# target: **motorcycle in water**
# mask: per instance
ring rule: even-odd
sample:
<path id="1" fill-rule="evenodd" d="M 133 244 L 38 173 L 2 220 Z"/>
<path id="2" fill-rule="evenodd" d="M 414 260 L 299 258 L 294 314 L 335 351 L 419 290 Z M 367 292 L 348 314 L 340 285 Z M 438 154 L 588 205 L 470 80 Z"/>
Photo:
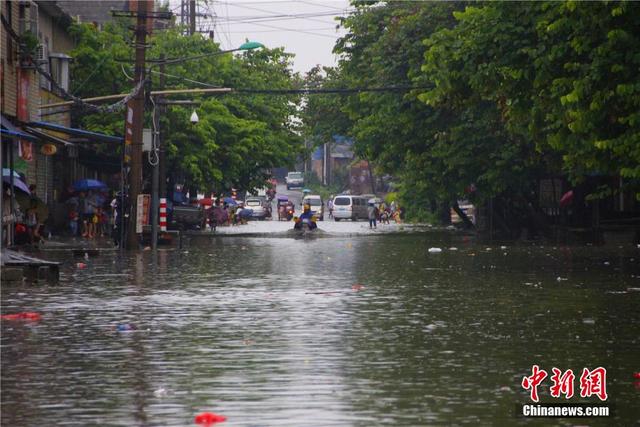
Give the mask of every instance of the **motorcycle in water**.
<path id="1" fill-rule="evenodd" d="M 294 230 L 298 231 L 302 234 L 304 234 L 312 232 L 318 228 L 316 223 L 315 216 L 310 218 L 295 218 Z"/>
<path id="2" fill-rule="evenodd" d="M 286 217 L 287 221 L 290 221 L 293 217 L 294 213 L 294 209 L 292 206 L 288 206 L 286 209 Z"/>

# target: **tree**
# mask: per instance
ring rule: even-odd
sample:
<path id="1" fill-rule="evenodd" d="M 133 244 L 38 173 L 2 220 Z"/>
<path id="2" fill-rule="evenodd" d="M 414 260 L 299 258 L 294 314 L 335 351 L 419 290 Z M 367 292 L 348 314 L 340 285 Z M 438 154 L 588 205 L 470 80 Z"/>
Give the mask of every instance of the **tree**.
<path id="1" fill-rule="evenodd" d="M 263 186 L 270 168 L 291 163 L 302 149 L 299 131 L 291 120 L 299 101 L 298 96 L 252 93 L 235 93 L 230 95 L 211 97 L 197 94 L 189 97 L 202 103 L 198 108 L 200 120 L 196 127 L 187 120 L 192 110 L 176 106 L 170 107 L 161 118 L 161 127 L 167 154 L 167 169 L 169 174 L 189 188 L 198 188 L 203 191 L 224 190 L 232 187 L 247 189 Z M 290 89 L 299 84 L 299 77 L 291 72 L 290 55 L 280 49 L 262 49 L 235 55 L 221 52 L 217 44 L 199 35 L 183 36 L 175 27 L 155 33 L 149 43 L 153 46 L 147 53 L 148 59 L 159 59 L 161 54 L 169 59 L 211 54 L 203 58 L 167 65 L 164 74 L 169 88 L 226 87 L 243 90 Z M 132 65 L 118 61 L 132 57 L 133 52 L 127 42 L 129 35 L 124 20 L 108 25 L 103 32 L 88 24 L 75 24 L 73 31 L 78 44 L 73 53 L 75 60 L 72 76 L 78 96 L 91 96 L 132 91 L 133 83 L 125 76 L 133 74 Z M 121 136 L 124 130 L 124 112 L 111 114 L 78 114 L 80 124 L 90 129 Z M 157 66 L 150 68 L 151 88 L 157 88 L 160 72 Z M 149 104 L 145 120 L 149 127 L 151 106 Z M 109 88 L 102 85 L 104 81 L 113 82 Z"/>

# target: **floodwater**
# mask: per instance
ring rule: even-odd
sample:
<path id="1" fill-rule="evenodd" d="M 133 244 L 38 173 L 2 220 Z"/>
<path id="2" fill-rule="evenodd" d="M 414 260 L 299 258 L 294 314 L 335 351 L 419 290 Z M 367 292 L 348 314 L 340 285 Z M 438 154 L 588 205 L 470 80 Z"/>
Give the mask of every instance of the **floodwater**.
<path id="1" fill-rule="evenodd" d="M 181 249 L 91 258 L 84 269 L 76 268 L 81 259 L 64 261 L 61 284 L 53 285 L 26 285 L 2 288 L 2 314 L 31 310 L 43 314 L 38 322 L 2 321 L 1 425 L 8 426 L 190 426 L 198 413 L 208 411 L 228 416 L 223 426 L 524 425 L 634 425 L 639 419 L 640 384 L 634 384 L 634 373 L 640 371 L 640 249 L 634 247 L 544 246 L 482 245 L 448 231 L 298 239 L 267 237 L 221 237 L 193 239 Z M 553 367 L 574 370 L 576 395 L 570 402 L 600 404 L 598 397 L 579 398 L 579 378 L 583 368 L 607 368 L 606 388 L 612 413 L 609 419 L 526 419 L 516 416 L 516 405 L 531 402 L 521 383 L 535 363 L 550 373 Z M 539 387 L 542 402 L 563 402 L 549 396 L 550 377 Z M 428 253 L 431 247 L 442 247 L 442 253 Z"/>

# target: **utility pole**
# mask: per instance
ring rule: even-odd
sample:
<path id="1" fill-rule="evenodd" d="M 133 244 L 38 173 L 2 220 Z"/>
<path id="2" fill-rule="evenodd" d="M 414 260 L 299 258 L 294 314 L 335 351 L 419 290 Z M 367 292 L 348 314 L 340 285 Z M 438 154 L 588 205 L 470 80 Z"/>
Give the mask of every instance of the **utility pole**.
<path id="1" fill-rule="evenodd" d="M 156 155 L 156 161 L 153 165 L 152 176 L 151 212 L 151 246 L 154 251 L 157 249 L 158 241 L 158 224 L 159 202 L 159 189 L 161 158 L 162 153 L 161 144 L 159 116 L 163 109 L 163 105 L 158 105 L 158 101 L 162 101 L 164 98 L 162 95 L 154 100 L 153 121 L 153 149 Z M 160 89 L 164 89 L 165 78 L 164 71 L 164 64 L 161 64 Z M 161 60 L 164 60 L 164 54 L 161 54 Z"/>
<path id="2" fill-rule="evenodd" d="M 142 176 L 142 146 L 144 111 L 145 89 L 143 85 L 132 101 L 131 106 L 133 111 L 132 124 L 131 166 L 129 179 L 130 185 L 129 201 L 130 211 L 128 229 L 127 245 L 128 249 L 134 249 L 138 248 L 138 237 L 136 232 L 137 216 L 137 200 L 138 196 L 141 192 Z M 146 51 L 147 17 L 148 6 L 154 0 L 143 0 L 138 2 L 135 49 L 136 54 L 135 69 L 135 82 L 138 84 L 145 79 L 145 57 Z"/>
<path id="3" fill-rule="evenodd" d="M 166 183 L 166 171 L 165 152 L 164 147 L 161 142 L 161 133 L 159 132 L 158 154 L 159 180 L 159 191 L 160 197 L 166 197 L 167 192 Z M 160 88 L 164 89 L 166 79 L 163 73 L 160 76 Z M 164 73 L 165 69 L 165 65 L 161 63 L 160 68 L 160 72 Z M 164 113 L 165 109 L 164 105 L 160 105 L 160 114 Z M 162 61 L 166 57 L 163 53 L 160 57 Z M 161 96 L 157 99 L 164 100 L 164 96 Z"/>
<path id="4" fill-rule="evenodd" d="M 190 23 L 190 35 L 194 35 L 196 32 L 196 1 L 194 0 L 190 0 L 190 9 L 189 13 Z"/>

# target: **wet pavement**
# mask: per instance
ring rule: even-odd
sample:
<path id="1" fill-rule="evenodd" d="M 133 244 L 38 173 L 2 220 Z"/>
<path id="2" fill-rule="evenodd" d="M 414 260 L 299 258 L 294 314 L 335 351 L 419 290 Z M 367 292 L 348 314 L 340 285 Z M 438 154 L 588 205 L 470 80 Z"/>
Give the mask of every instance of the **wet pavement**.
<path id="1" fill-rule="evenodd" d="M 327 222 L 320 224 L 331 231 L 325 239 L 305 239 L 262 237 L 224 236 L 189 240 L 184 248 L 126 254 L 108 253 L 85 261 L 81 269 L 77 259 L 63 258 L 61 284 L 2 287 L 2 314 L 33 310 L 43 315 L 39 321 L 2 321 L 1 356 L 2 370 L 2 426 L 78 425 L 125 426 L 189 426 L 198 412 L 211 411 L 229 417 L 223 426 L 295 426 L 550 425 L 549 420 L 528 420 L 514 416 L 516 405 L 530 400 L 520 384 L 534 363 L 551 372 L 551 368 L 572 369 L 578 378 L 583 367 L 607 367 L 607 390 L 614 409 L 611 419 L 552 419 L 554 425 L 631 425 L 639 420 L 638 403 L 639 391 L 632 374 L 638 371 L 640 312 L 640 249 L 633 247 L 548 246 L 477 244 L 470 238 L 447 230 L 399 233 L 369 232 L 366 222 Z M 551 402 L 548 381 L 539 389 L 542 401 Z M 282 225 L 275 221 L 254 224 L 272 230 Z M 598 398 L 575 398 L 570 401 L 599 404 Z"/>

